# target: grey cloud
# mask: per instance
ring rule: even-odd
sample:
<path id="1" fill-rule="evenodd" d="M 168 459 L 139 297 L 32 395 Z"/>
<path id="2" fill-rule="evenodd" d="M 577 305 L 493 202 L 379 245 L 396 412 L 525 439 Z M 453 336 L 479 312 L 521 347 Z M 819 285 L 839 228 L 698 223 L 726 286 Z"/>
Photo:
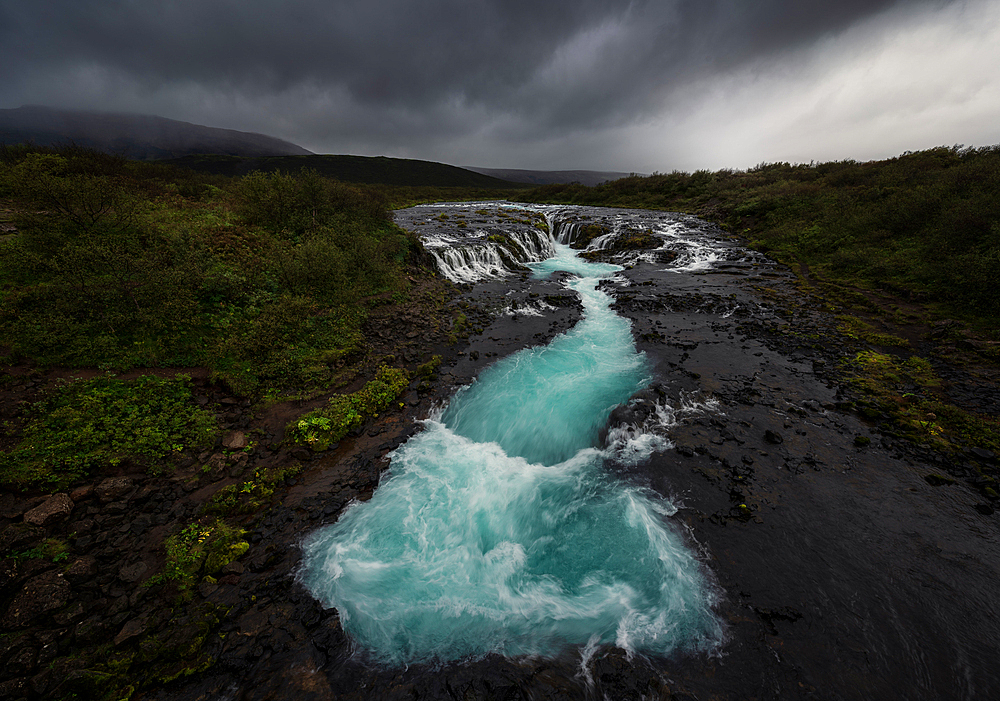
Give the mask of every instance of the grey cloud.
<path id="1" fill-rule="evenodd" d="M 515 0 L 438 0 L 430 3 L 398 0 L 177 0 L 173 2 L 122 0 L 94 4 L 63 0 L 34 3 L 0 0 L 0 66 L 0 106 L 12 107 L 25 102 L 61 102 L 61 106 L 156 111 L 166 116 L 263 131 L 280 124 L 279 137 L 300 139 L 309 148 L 340 150 L 349 144 L 385 152 L 433 144 L 454 152 L 454 142 L 486 133 L 499 143 L 517 144 L 618 127 L 653 117 L 668 96 L 742 64 L 796 50 L 873 16 L 896 4 L 896 0 L 661 0 L 539 1 Z"/>

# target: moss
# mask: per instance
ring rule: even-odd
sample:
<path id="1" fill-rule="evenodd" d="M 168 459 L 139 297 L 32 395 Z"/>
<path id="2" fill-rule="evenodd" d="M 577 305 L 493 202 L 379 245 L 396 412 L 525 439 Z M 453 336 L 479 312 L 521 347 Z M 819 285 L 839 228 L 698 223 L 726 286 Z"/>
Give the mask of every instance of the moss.
<path id="1" fill-rule="evenodd" d="M 579 250 L 585 249 L 593 240 L 610 232 L 609 228 L 603 225 L 595 223 L 590 223 L 580 227 L 575 238 L 570 244 L 572 248 Z"/>
<path id="2" fill-rule="evenodd" d="M 192 523 L 164 541 L 166 560 L 163 571 L 147 580 L 147 585 L 174 582 L 182 596 L 186 596 L 191 588 L 200 578 L 202 574 L 215 574 L 226 564 L 240 558 L 249 548 L 249 544 L 242 539 L 246 531 L 227 525 L 223 520 Z"/>
<path id="3" fill-rule="evenodd" d="M 417 368 L 415 372 L 415 376 L 423 378 L 432 376 L 435 372 L 436 373 L 442 362 L 442 357 L 439 355 L 434 355 L 431 359 Z"/>
<path id="4" fill-rule="evenodd" d="M 868 405 L 859 407 L 859 413 L 872 420 L 887 418 L 892 422 L 903 437 L 914 442 L 929 444 L 940 450 L 951 453 L 959 451 L 963 445 L 978 445 L 994 450 L 1000 448 L 1000 420 L 968 412 L 934 398 L 933 391 L 942 384 L 928 359 L 917 356 L 902 360 L 896 356 L 863 350 L 844 363 L 848 379 L 868 400 Z"/>
<path id="5" fill-rule="evenodd" d="M 891 334 L 878 332 L 874 326 L 855 316 L 841 315 L 836 317 L 839 323 L 839 329 L 842 333 L 850 338 L 867 342 L 877 346 L 892 347 L 909 347 L 909 342 L 905 339 Z"/>

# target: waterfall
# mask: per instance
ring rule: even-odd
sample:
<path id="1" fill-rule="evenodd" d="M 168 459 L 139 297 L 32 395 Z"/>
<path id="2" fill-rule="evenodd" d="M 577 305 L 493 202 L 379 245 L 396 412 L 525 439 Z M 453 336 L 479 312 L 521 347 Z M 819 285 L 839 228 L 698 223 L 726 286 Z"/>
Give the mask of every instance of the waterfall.
<path id="1" fill-rule="evenodd" d="M 459 391 L 441 413 L 424 422 L 424 429 L 391 454 L 391 469 L 369 502 L 351 504 L 336 523 L 311 534 L 305 542 L 301 581 L 325 605 L 337 607 L 345 630 L 363 653 L 384 664 L 401 665 L 479 658 L 489 654 L 552 656 L 571 650 L 590 656 L 600 644 L 655 655 L 714 649 L 722 640 L 723 628 L 713 609 L 717 598 L 703 568 L 670 518 L 678 509 L 663 497 L 621 482 L 605 467 L 610 459 L 632 464 L 669 445 L 658 428 L 649 425 L 611 432 L 609 444 L 601 446 L 601 431 L 612 410 L 650 382 L 645 356 L 636 352 L 629 323 L 610 308 L 611 299 L 597 284 L 622 268 L 616 265 L 587 262 L 555 237 L 572 237 L 572 225 L 562 228 L 550 220 L 551 237 L 531 255 L 551 251 L 546 258 L 527 265 L 539 279 L 561 270 L 573 274 L 564 284 L 582 297 L 584 319 L 548 345 L 522 350 L 488 367 L 472 385 Z M 450 272 L 498 269 L 503 256 L 451 258 L 439 250 Z M 667 423 L 679 412 L 697 410 L 689 404 L 657 413 Z"/>

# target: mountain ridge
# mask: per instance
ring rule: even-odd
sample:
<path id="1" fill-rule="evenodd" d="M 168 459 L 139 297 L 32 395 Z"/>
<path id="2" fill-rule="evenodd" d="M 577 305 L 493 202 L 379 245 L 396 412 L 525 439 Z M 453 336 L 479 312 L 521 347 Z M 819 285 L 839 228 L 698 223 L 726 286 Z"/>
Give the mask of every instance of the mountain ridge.
<path id="1" fill-rule="evenodd" d="M 467 170 L 513 182 L 537 185 L 578 183 L 587 186 L 592 186 L 637 174 L 635 173 L 585 170 L 551 170 L 509 169 L 487 168 L 475 166 L 461 166 Z"/>
<path id="2" fill-rule="evenodd" d="M 256 156 L 313 155 L 310 151 L 290 142 L 263 134 L 200 125 L 153 115 L 61 109 L 35 105 L 28 105 L 17 108 L 0 110 L 0 144 L 30 143 L 40 146 L 58 146 L 73 144 L 139 160 L 164 160 L 197 153 L 214 153 L 237 156 Z"/>

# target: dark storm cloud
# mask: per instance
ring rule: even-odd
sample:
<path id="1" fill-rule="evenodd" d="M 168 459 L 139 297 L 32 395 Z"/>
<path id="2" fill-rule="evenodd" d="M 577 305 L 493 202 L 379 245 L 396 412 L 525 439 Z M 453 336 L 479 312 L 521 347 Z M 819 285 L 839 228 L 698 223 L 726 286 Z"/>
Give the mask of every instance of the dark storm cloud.
<path id="1" fill-rule="evenodd" d="M 433 158 L 425 149 L 489 130 L 497 139 L 514 144 L 618 127 L 655 116 L 668 96 L 736 66 L 798 50 L 887 10 L 896 0 L 721 0 L 601 1 L 445 0 L 422 2 L 395 0 L 191 0 L 82 3 L 78 0 L 0 1 L 0 108 L 33 102 L 85 108 L 149 112 L 216 125 L 260 130 L 306 141 L 310 148 L 411 149 Z"/>
<path id="2" fill-rule="evenodd" d="M 668 2 L 513 2 L 506 0 L 423 2 L 381 1 L 206 1 L 85 3 L 60 1 L 37 3 L 5 2 L 0 40 L 8 65 L 56 71 L 85 63 L 121 72 L 148 86 L 179 81 L 234 87 L 251 92 L 277 92 L 303 83 L 343 87 L 351 99 L 365 106 L 419 108 L 452 97 L 479 104 L 588 124 L 618 110 L 623 100 L 631 110 L 647 94 L 686 79 L 689 75 L 804 42 L 885 7 L 891 0 L 728 2 L 692 1 Z M 538 74 L 578 37 L 572 62 L 596 51 L 587 83 L 563 94 L 558 82 L 537 84 Z"/>

